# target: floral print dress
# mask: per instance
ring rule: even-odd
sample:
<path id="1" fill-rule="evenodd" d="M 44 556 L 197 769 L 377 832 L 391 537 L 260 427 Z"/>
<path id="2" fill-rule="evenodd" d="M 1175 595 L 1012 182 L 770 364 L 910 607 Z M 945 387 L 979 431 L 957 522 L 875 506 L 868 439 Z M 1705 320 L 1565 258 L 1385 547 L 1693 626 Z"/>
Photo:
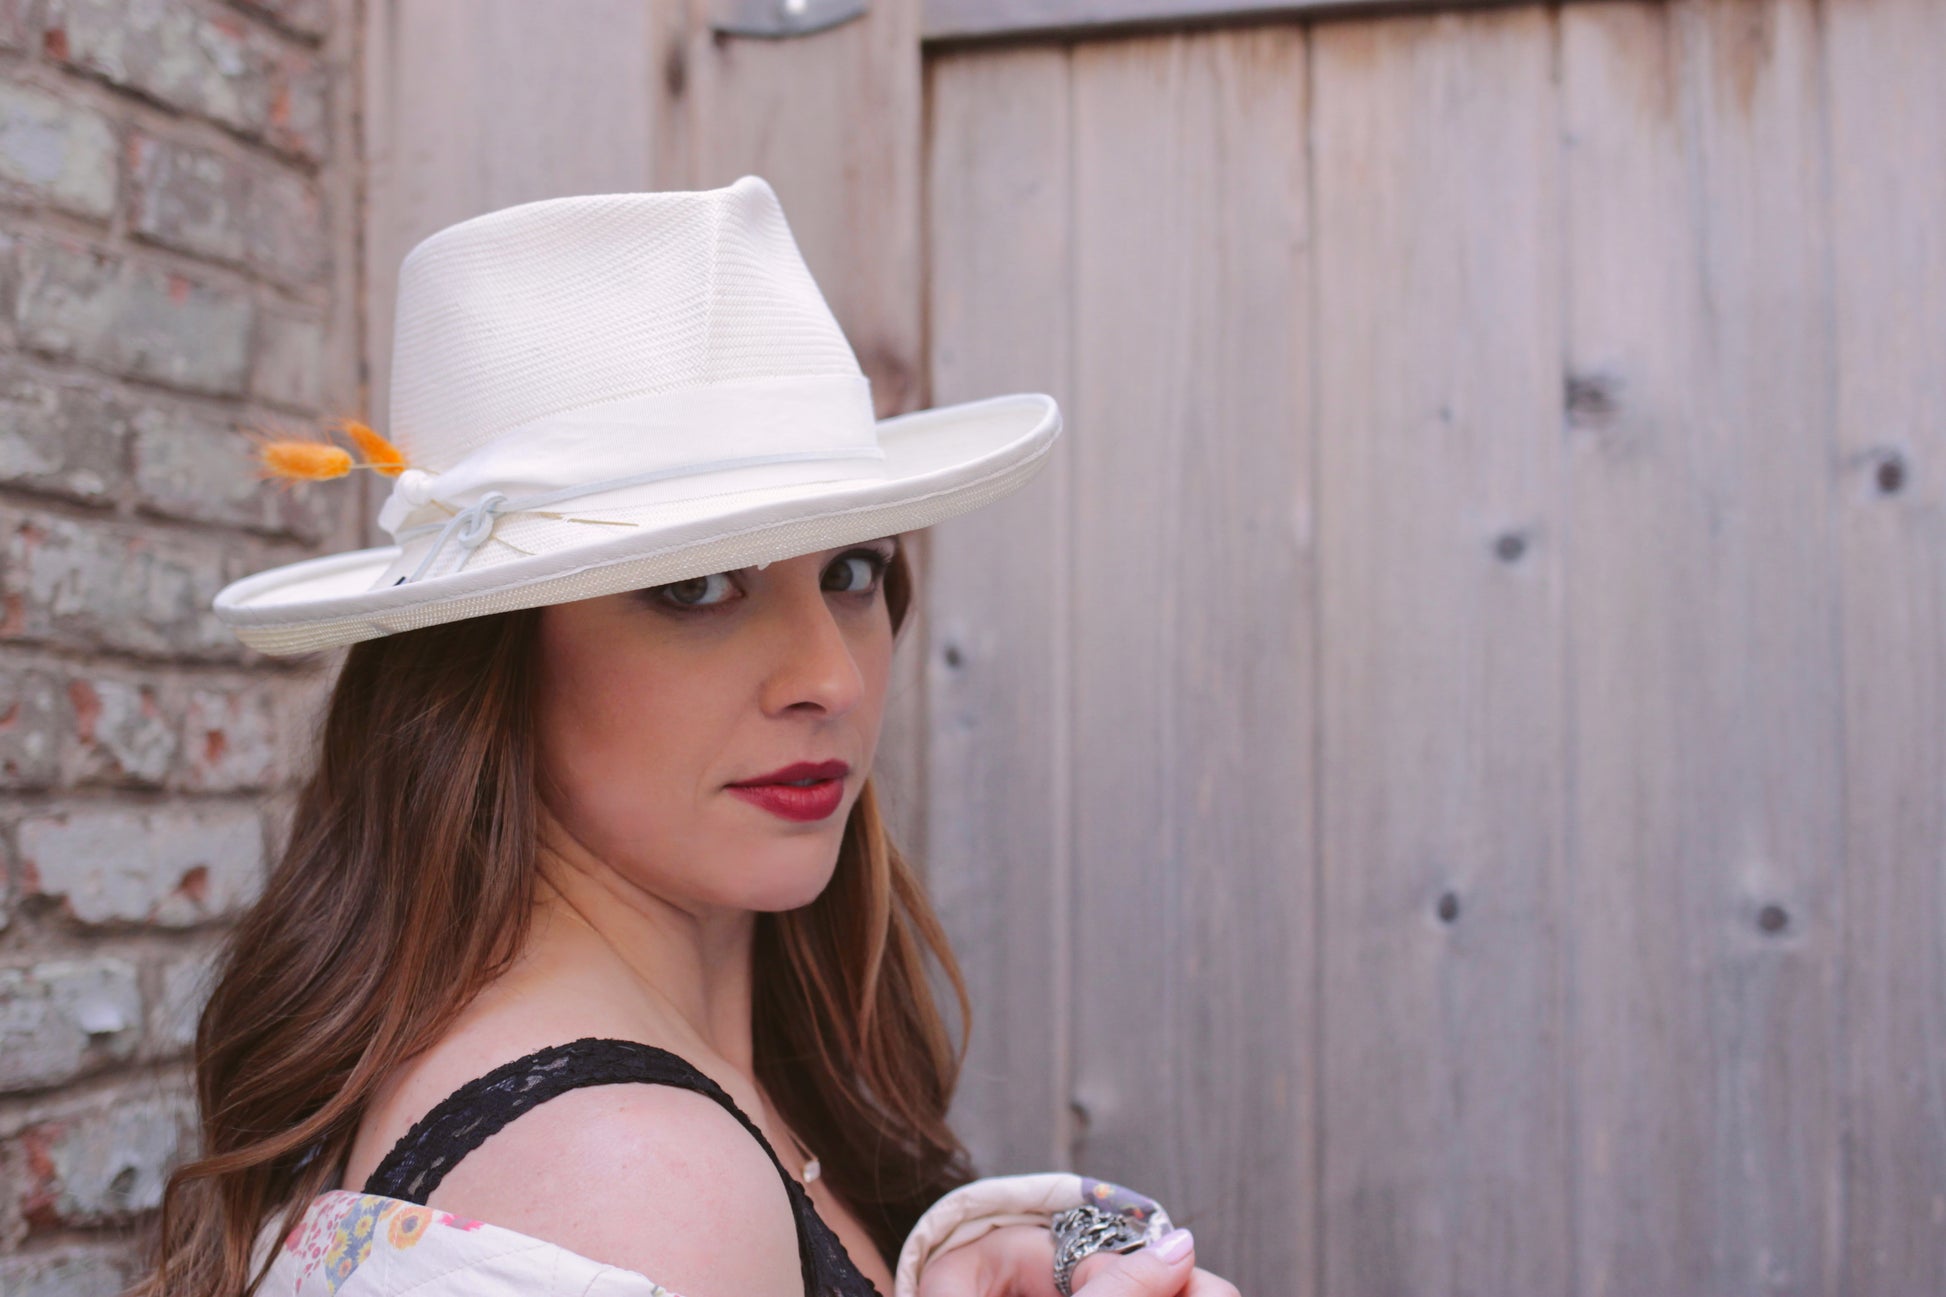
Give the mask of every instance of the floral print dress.
<path id="1" fill-rule="evenodd" d="M 279 1242 L 271 1226 L 259 1244 L 259 1263 L 268 1247 L 276 1250 L 260 1292 L 264 1297 L 681 1297 L 645 1274 L 593 1260 L 560 1246 L 507 1229 L 383 1195 L 334 1190 L 315 1197 L 294 1229 Z M 916 1297 L 920 1274 L 930 1260 L 999 1226 L 1030 1222 L 1048 1226 L 1051 1215 L 1086 1201 L 1130 1216 L 1151 1240 L 1170 1228 L 1168 1215 L 1152 1198 L 1107 1182 L 1064 1172 L 980 1178 L 945 1195 L 922 1215 L 901 1249 L 893 1297 Z"/>

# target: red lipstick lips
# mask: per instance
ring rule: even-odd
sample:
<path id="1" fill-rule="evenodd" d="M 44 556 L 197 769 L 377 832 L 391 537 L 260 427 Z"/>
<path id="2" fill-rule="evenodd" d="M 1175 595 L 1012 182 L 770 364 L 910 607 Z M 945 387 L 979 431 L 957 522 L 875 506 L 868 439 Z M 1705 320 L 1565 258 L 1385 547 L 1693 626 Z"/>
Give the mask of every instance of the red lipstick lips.
<path id="1" fill-rule="evenodd" d="M 799 822 L 810 822 L 825 818 L 834 812 L 843 799 L 845 778 L 851 769 L 844 761 L 833 760 L 821 762 L 799 762 L 753 779 L 728 785 L 729 790 L 748 801 L 782 818 Z"/>

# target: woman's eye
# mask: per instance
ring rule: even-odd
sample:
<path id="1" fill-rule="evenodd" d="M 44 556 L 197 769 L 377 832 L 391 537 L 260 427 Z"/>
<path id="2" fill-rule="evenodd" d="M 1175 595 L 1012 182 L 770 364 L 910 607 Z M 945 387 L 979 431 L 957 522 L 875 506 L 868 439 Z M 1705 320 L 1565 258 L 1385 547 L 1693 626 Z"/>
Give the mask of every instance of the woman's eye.
<path id="1" fill-rule="evenodd" d="M 716 573 L 655 587 L 652 593 L 667 603 L 686 608 L 713 606 L 726 601 L 728 595 L 724 593 L 735 589 L 727 573 Z"/>
<path id="2" fill-rule="evenodd" d="M 642 592 L 651 603 L 678 610 L 696 610 L 714 608 L 744 597 L 729 573 L 715 573 L 708 575 L 646 588 Z M 863 595 L 873 593 L 891 561 L 890 557 L 877 550 L 861 549 L 842 555 L 825 569 L 821 583 L 826 592 Z"/>
<path id="3" fill-rule="evenodd" d="M 872 589 L 878 577 L 889 564 L 889 560 L 878 551 L 860 550 L 841 556 L 827 571 L 826 589 L 844 593 L 862 593 Z"/>

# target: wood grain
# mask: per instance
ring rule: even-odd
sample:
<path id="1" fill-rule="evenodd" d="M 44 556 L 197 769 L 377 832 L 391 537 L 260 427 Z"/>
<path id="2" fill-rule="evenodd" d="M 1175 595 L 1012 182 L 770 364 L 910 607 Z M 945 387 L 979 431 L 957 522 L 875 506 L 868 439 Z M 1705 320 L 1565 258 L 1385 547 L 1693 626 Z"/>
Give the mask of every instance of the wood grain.
<path id="1" fill-rule="evenodd" d="M 952 1113 L 953 1124 L 987 1175 L 1067 1168 L 1069 1162 L 1067 1021 L 1072 976 L 1068 932 L 1071 873 L 1070 490 L 1074 429 L 1069 424 L 1042 471 L 1016 494 L 931 529 L 927 854 L 932 892 L 967 978 L 974 1009 L 969 1057 Z M 1060 51 L 1032 48 L 995 57 L 938 60 L 929 65 L 927 160 L 929 388 L 937 405 L 1013 391 L 1045 391 L 1066 407 L 1071 392 L 1068 65 Z"/>
<path id="2" fill-rule="evenodd" d="M 1569 624 L 1577 1084 L 1579 1292 L 1829 1292 L 1841 1156 L 1837 1077 L 1843 774 L 1827 257 L 1814 9 L 1808 2 L 1588 6 L 1562 14 L 1570 319 Z"/>
<path id="3" fill-rule="evenodd" d="M 1077 1168 L 1152 1192 L 1197 1233 L 1199 1264 L 1273 1291 L 1311 1293 L 1309 1261 L 1319 1245 L 1307 1187 L 1314 1144 L 1316 842 L 1310 228 L 1304 171 L 1305 41 L 1297 28 L 1269 27 L 1196 37 L 1172 36 L 1076 47 L 1073 76 L 1073 799 L 1074 1085 Z"/>
<path id="4" fill-rule="evenodd" d="M 1572 1278 L 1568 893 L 1563 820 L 1563 541 L 1560 382 L 1562 273 L 1557 112 L 1548 13 L 1527 9 L 1315 28 L 1314 184 L 1317 195 L 1323 986 L 1323 1145 L 1321 1291 L 1335 1293 L 1568 1292 Z"/>
<path id="5" fill-rule="evenodd" d="M 1327 17 L 1369 19 L 1405 12 L 1482 7 L 1510 0 L 923 0 L 924 37 L 929 41 L 999 38 L 1066 36 L 1098 37 L 1160 27 L 1184 28 L 1218 23 L 1234 24 Z"/>
<path id="6" fill-rule="evenodd" d="M 1946 7 L 1931 0 L 1823 5 L 1832 241 L 1830 268 L 1835 336 L 1837 525 L 1843 594 L 1843 738 L 1842 1023 L 1842 1207 L 1843 1241 L 1828 1256 L 1845 1292 L 1867 1297 L 1946 1291 L 1946 412 L 1946 85 L 1939 73 L 1946 42 Z"/>

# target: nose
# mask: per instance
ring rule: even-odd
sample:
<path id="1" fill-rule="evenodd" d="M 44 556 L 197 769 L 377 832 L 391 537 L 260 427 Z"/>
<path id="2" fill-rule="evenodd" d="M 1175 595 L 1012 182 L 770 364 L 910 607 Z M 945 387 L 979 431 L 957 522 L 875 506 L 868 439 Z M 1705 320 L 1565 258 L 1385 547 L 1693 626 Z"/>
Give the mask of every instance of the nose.
<path id="1" fill-rule="evenodd" d="M 866 685 L 846 632 L 814 578 L 809 591 L 793 590 L 788 597 L 777 600 L 778 611 L 773 628 L 776 648 L 773 668 L 765 681 L 762 704 L 766 713 L 779 714 L 793 710 L 806 710 L 832 716 L 843 716 L 859 704 Z"/>

